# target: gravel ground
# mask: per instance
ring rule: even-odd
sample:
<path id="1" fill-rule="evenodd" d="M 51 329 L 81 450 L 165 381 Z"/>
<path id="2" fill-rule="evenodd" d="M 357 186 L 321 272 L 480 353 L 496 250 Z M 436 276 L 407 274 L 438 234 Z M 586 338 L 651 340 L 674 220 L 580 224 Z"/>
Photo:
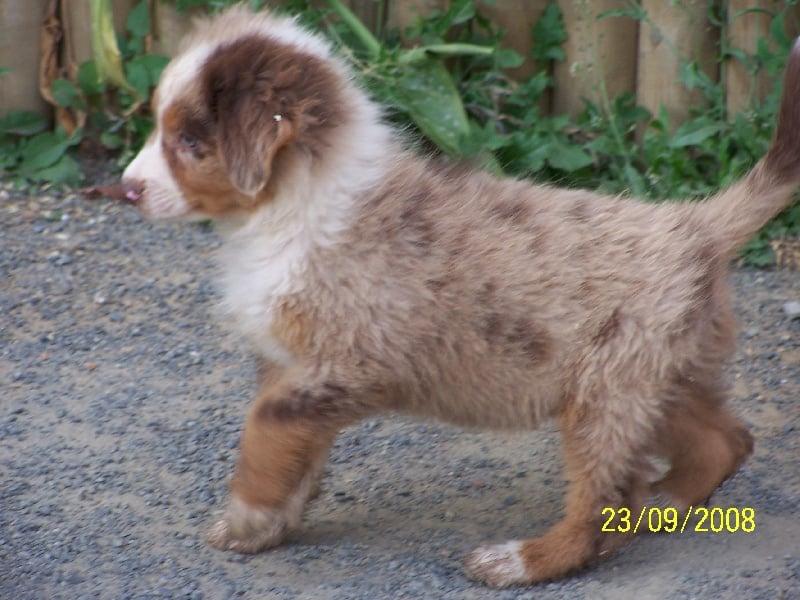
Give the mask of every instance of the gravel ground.
<path id="1" fill-rule="evenodd" d="M 345 432 L 336 445 L 322 495 L 311 505 L 304 526 L 286 545 L 260 555 L 242 556 L 214 551 L 204 543 L 204 532 L 224 501 L 244 412 L 253 391 L 254 363 L 246 349 L 216 320 L 212 254 L 219 242 L 210 228 L 194 225 L 151 225 L 128 207 L 56 194 L 26 197 L 0 192 L 0 438 L 0 599 L 167 598 L 474 599 L 687 598 L 800 598 L 800 404 L 800 321 L 787 318 L 781 305 L 800 298 L 800 278 L 796 272 L 735 271 L 733 279 L 742 326 L 741 347 L 731 370 L 736 405 L 758 438 L 754 457 L 712 497 L 711 506 L 755 508 L 755 532 L 645 535 L 604 563 L 565 580 L 525 589 L 490 590 L 464 578 L 459 559 L 479 543 L 540 534 L 560 516 L 563 490 L 557 433 L 551 429 L 522 436 L 465 433 L 435 424 L 387 417 L 371 420 Z"/>

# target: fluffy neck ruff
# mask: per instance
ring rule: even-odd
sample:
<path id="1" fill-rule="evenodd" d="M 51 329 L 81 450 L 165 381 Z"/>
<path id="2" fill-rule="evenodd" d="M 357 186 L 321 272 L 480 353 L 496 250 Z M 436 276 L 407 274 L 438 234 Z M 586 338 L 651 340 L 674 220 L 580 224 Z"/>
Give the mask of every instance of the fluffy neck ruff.
<path id="1" fill-rule="evenodd" d="M 364 193 L 374 187 L 390 173 L 392 156 L 396 156 L 400 148 L 390 127 L 382 123 L 379 109 L 358 90 L 352 89 L 350 119 L 340 129 L 323 153 L 291 163 L 291 173 L 283 173 L 273 198 L 248 215 L 239 215 L 220 222 L 225 242 L 220 252 L 221 279 L 224 311 L 233 317 L 240 330 L 253 340 L 263 356 L 284 364 L 291 362 L 291 357 L 268 334 L 274 311 L 279 298 L 302 291 L 305 281 L 303 273 L 315 249 L 334 244 L 355 220 Z"/>

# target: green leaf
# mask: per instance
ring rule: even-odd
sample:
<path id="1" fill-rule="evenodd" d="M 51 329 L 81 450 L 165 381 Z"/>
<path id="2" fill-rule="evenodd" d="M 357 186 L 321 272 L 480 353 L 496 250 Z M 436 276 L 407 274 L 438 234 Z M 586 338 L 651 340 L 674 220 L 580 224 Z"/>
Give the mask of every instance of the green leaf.
<path id="1" fill-rule="evenodd" d="M 71 81 L 63 79 L 58 79 L 52 82 L 51 88 L 53 96 L 58 105 L 64 108 L 74 107 L 85 111 L 85 104 L 82 97 L 80 89 Z"/>
<path id="2" fill-rule="evenodd" d="M 139 57 L 139 62 L 147 69 L 149 77 L 149 82 L 151 86 L 157 85 L 163 70 L 169 62 L 169 58 L 161 55 L 153 54 L 150 54 Z"/>
<path id="3" fill-rule="evenodd" d="M 84 62 L 79 66 L 76 77 L 78 85 L 86 96 L 91 96 L 99 94 L 105 90 L 105 83 L 100 79 L 95 61 L 91 60 Z"/>
<path id="4" fill-rule="evenodd" d="M 604 134 L 597 137 L 586 144 L 585 147 L 599 154 L 611 155 L 612 154 L 619 150 L 619 145 L 616 139 L 612 136 L 614 135 Z"/>
<path id="5" fill-rule="evenodd" d="M 402 105 L 426 136 L 448 155 L 460 155 L 461 141 L 469 135 L 470 129 L 466 114 L 457 89 L 449 73 L 440 61 L 432 59 L 426 59 L 404 66 L 396 83 L 395 92 Z"/>
<path id="6" fill-rule="evenodd" d="M 547 162 L 554 168 L 569 172 L 576 171 L 593 163 L 592 157 L 582 149 L 574 145 L 558 143 L 552 147 L 550 154 L 547 157 Z"/>
<path id="7" fill-rule="evenodd" d="M 0 76 L 3 76 L 11 73 L 12 71 L 12 69 L 5 67 L 0 67 Z"/>
<path id="8" fill-rule="evenodd" d="M 17 144 L 11 139 L 0 136 L 0 170 L 12 168 L 17 163 L 18 155 Z"/>
<path id="9" fill-rule="evenodd" d="M 508 99 L 509 104 L 524 110 L 525 117 L 523 117 L 527 123 L 530 116 L 534 123 L 539 121 L 540 116 L 535 108 L 536 103 L 537 103 L 550 84 L 551 80 L 550 76 L 544 71 L 539 71 L 526 81 L 521 83 L 511 94 Z"/>
<path id="10" fill-rule="evenodd" d="M 131 9 L 125 23 L 126 29 L 136 37 L 142 38 L 150 33 L 150 20 L 147 0 L 141 0 L 138 4 Z"/>
<path id="11" fill-rule="evenodd" d="M 552 144 L 544 139 L 542 135 L 531 131 L 523 133 L 516 133 L 512 137 L 515 147 L 515 151 L 512 156 L 507 157 L 515 164 L 516 171 L 527 174 L 537 172 L 543 169 L 547 159 L 552 154 Z"/>
<path id="12" fill-rule="evenodd" d="M 44 130 L 46 126 L 46 121 L 42 116 L 32 111 L 15 110 L 9 112 L 0 118 L 0 133 L 4 133 L 25 136 L 31 136 Z"/>
<path id="13" fill-rule="evenodd" d="M 63 156 L 71 143 L 64 136 L 57 133 L 49 132 L 44 132 L 30 139 L 22 148 L 19 170 L 25 174 L 29 174 L 50 166 L 54 164 Z"/>
<path id="14" fill-rule="evenodd" d="M 784 23 L 784 12 L 778 12 L 770 23 L 769 30 L 772 37 L 782 49 L 788 49 L 791 45 L 791 41 L 787 35 Z"/>
<path id="15" fill-rule="evenodd" d="M 495 53 L 495 63 L 498 68 L 502 69 L 519 67 L 523 64 L 524 60 L 523 56 L 511 49 L 499 48 Z"/>
<path id="16" fill-rule="evenodd" d="M 670 148 L 682 148 L 690 146 L 696 146 L 717 134 L 727 127 L 725 123 L 714 122 L 704 125 L 698 126 L 697 121 L 688 121 L 679 127 L 669 144 Z"/>
<path id="17" fill-rule="evenodd" d="M 120 148 L 122 145 L 122 139 L 120 135 L 109 131 L 106 131 L 101 134 L 100 139 L 101 143 L 107 148 L 112 150 Z"/>
<path id="18" fill-rule="evenodd" d="M 633 193 L 636 196 L 642 197 L 646 195 L 647 186 L 645 181 L 641 174 L 627 161 L 626 161 L 623 167 L 623 172 L 629 188 Z"/>
<path id="19" fill-rule="evenodd" d="M 452 0 L 451 5 L 446 15 L 451 21 L 453 25 L 457 25 L 464 24 L 475 16 L 475 4 L 474 0 Z"/>
<path id="20" fill-rule="evenodd" d="M 125 64 L 125 75 L 128 83 L 135 91 L 139 99 L 147 98 L 149 94 L 149 89 L 151 81 L 149 71 L 141 59 L 141 57 L 136 57 Z"/>
<path id="21" fill-rule="evenodd" d="M 531 32 L 534 42 L 532 53 L 533 57 L 538 61 L 545 63 L 550 60 L 565 60 L 565 55 L 562 45 L 567 40 L 567 35 L 560 9 L 556 2 L 550 2 L 545 8 L 537 21 L 532 28 Z"/>
<path id="22" fill-rule="evenodd" d="M 59 184 L 78 185 L 81 179 L 81 172 L 80 165 L 70 156 L 65 153 L 57 162 L 50 166 L 39 170 L 31 174 L 31 179 Z"/>

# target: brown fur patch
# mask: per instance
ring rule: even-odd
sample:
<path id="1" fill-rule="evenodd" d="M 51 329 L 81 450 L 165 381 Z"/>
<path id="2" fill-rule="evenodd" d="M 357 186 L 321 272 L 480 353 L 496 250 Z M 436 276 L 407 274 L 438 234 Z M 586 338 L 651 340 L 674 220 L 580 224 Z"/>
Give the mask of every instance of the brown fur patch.
<path id="1" fill-rule="evenodd" d="M 341 419 L 343 414 L 353 413 L 353 407 L 346 389 L 339 385 L 331 383 L 324 383 L 312 389 L 295 389 L 285 396 L 273 402 L 261 404 L 258 414 L 259 419 L 282 421 L 309 420 L 326 422 Z"/>
<path id="2" fill-rule="evenodd" d="M 524 223 L 528 220 L 531 212 L 531 207 L 523 200 L 504 200 L 493 205 L 490 209 L 490 213 L 493 217 L 509 221 L 517 225 Z"/>
<path id="3" fill-rule="evenodd" d="M 620 326 L 620 310 L 617 306 L 607 319 L 603 321 L 599 329 L 594 337 L 594 343 L 597 345 L 602 345 L 611 340 L 619 328 Z"/>
<path id="4" fill-rule="evenodd" d="M 218 159 L 218 147 L 211 125 L 201 117 L 194 115 L 192 106 L 178 102 L 165 107 L 161 116 L 162 130 L 162 150 L 174 178 L 181 188 L 188 203 L 193 207 L 212 217 L 228 212 L 235 208 L 252 207 L 252 202 L 236 190 L 230 183 L 229 178 Z"/>
<path id="5" fill-rule="evenodd" d="M 299 151 L 317 155 L 325 149 L 325 132 L 334 129 L 343 122 L 342 103 L 338 98 L 342 88 L 339 78 L 326 63 L 317 57 L 299 52 L 294 47 L 257 35 L 251 35 L 221 46 L 209 57 L 203 69 L 201 87 L 206 106 L 217 124 L 221 160 L 238 188 L 253 194 L 264 188 L 270 180 L 274 161 L 283 147 L 291 144 Z"/>
<path id="6" fill-rule="evenodd" d="M 484 334 L 489 344 L 498 344 L 503 347 L 505 352 L 512 354 L 520 354 L 532 362 L 540 362 L 548 359 L 550 350 L 549 335 L 546 328 L 527 318 L 520 318 L 508 320 L 504 315 L 495 311 L 491 311 L 487 314 L 484 326 Z"/>
<path id="7" fill-rule="evenodd" d="M 278 305 L 272 325 L 272 334 L 292 355 L 301 355 L 310 348 L 313 332 L 313 325 L 307 313 L 296 304 L 285 300 Z"/>

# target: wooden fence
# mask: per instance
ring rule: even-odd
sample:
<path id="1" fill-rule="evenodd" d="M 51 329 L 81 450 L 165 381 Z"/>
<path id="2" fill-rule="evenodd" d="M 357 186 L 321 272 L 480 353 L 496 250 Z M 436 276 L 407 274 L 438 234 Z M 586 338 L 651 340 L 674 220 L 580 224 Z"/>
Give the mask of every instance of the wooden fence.
<path id="1" fill-rule="evenodd" d="M 713 0 L 576 0 L 559 2 L 568 36 L 565 46 L 566 60 L 540 66 L 529 60 L 511 74 L 520 79 L 540 68 L 551 69 L 556 83 L 553 93 L 543 101 L 545 111 L 575 113 L 581 109 L 583 96 L 598 102 L 625 92 L 635 93 L 638 103 L 654 112 L 664 105 L 675 127 L 685 118 L 689 107 L 698 105 L 700 92 L 687 90 L 678 80 L 681 61 L 695 61 L 713 81 L 724 81 L 728 110 L 738 112 L 767 93 L 772 82 L 764 75 L 754 82 L 739 62 L 732 60 L 720 66 L 716 59 L 717 45 L 722 35 L 735 47 L 752 54 L 759 39 L 767 35 L 772 13 L 786 9 L 786 0 L 729 0 L 724 3 L 727 23 L 712 25 L 708 13 Z M 46 114 L 50 109 L 39 93 L 40 44 L 43 15 L 54 10 L 64 32 L 62 61 L 68 69 L 91 57 L 91 37 L 89 27 L 89 0 L 0 0 L 0 67 L 11 68 L 11 73 L 0 77 L 0 115 L 11 109 L 27 109 Z M 492 3 L 479 3 L 482 12 L 507 31 L 505 43 L 527 57 L 533 41 L 529 32 L 550 0 L 497 0 Z M 371 29 L 404 25 L 433 10 L 446 8 L 449 0 L 350 0 L 349 5 Z M 189 19 L 180 15 L 168 4 L 156 3 L 154 52 L 172 55 L 182 33 L 189 27 Z M 127 13 L 137 0 L 114 0 L 116 24 L 121 30 Z M 602 13 L 640 6 L 647 18 L 643 19 L 620 16 L 598 18 Z M 787 35 L 797 34 L 797 15 L 793 12 L 787 26 Z"/>

